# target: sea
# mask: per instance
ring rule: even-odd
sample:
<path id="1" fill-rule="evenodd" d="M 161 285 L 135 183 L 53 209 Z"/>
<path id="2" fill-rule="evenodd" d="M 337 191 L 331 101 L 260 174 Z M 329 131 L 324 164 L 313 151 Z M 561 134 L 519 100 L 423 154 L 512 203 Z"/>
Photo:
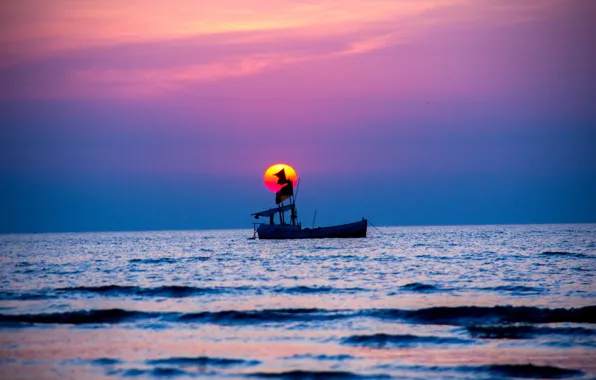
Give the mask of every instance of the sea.
<path id="1" fill-rule="evenodd" d="M 569 224 L 561 225 L 508 225 L 369 228 L 368 238 L 279 241 L 248 240 L 253 230 L 69 233 L 0 235 L 0 378 L 7 379 L 421 379 L 596 378 L 596 224 Z"/>

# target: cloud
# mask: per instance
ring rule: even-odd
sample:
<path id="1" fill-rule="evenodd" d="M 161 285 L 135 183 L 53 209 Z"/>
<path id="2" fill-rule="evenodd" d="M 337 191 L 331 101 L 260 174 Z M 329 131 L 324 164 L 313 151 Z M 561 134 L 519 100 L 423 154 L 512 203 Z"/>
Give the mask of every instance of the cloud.
<path id="1" fill-rule="evenodd" d="M 34 97 L 38 98 L 158 96 L 178 92 L 190 86 L 250 76 L 299 64 L 340 59 L 347 56 L 362 55 L 397 46 L 411 44 L 442 30 L 486 23 L 497 25 L 540 17 L 558 3 L 553 0 L 530 0 L 524 3 L 462 0 L 441 1 L 435 0 L 387 1 L 383 0 L 359 1 L 237 1 L 229 0 L 195 2 L 179 1 L 168 3 L 147 1 L 74 3 L 63 0 L 51 0 L 42 8 L 30 0 L 3 9 L 2 19 L 11 21 L 0 26 L 0 47 L 5 58 L 0 61 L 0 77 L 9 83 L 0 94 L 1 98 Z"/>
<path id="2" fill-rule="evenodd" d="M 311 2 L 284 0 L 232 0 L 202 1 L 182 0 L 169 2 L 155 1 L 130 1 L 124 2 L 109 0 L 98 2 L 59 0 L 47 0 L 41 6 L 36 0 L 22 0 L 1 8 L 0 43 L 4 50 L 27 56 L 36 56 L 93 46 L 101 46 L 118 44 L 221 34 L 295 30 L 313 36 L 327 33 L 332 30 L 344 32 L 363 24 L 415 14 L 447 2 L 435 0 L 420 0 L 399 2 L 382 0 L 360 1 L 334 1 L 326 0 Z"/>

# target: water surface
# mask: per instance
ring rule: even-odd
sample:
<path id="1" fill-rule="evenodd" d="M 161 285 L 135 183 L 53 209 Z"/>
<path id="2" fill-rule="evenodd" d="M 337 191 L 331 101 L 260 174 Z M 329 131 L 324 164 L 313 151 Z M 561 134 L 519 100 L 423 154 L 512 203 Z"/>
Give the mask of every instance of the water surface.
<path id="1" fill-rule="evenodd" d="M 454 379 L 533 378 L 595 378 L 596 372 L 596 225 L 489 226 L 383 228 L 369 231 L 369 238 L 286 241 L 249 241 L 252 230 L 0 235 L 0 377 L 24 379 L 205 378 L 333 379 L 438 378 Z"/>

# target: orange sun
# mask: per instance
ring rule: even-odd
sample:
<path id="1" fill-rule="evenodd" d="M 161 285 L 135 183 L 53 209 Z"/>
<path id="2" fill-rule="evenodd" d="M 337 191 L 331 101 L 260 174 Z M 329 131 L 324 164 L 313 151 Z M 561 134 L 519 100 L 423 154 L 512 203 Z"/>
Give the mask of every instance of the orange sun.
<path id="1" fill-rule="evenodd" d="M 298 180 L 298 176 L 295 170 L 291 166 L 284 164 L 276 164 L 271 166 L 265 171 L 264 178 L 264 182 L 266 187 L 271 191 L 275 193 L 281 189 L 282 185 L 277 184 L 278 178 L 274 175 L 280 171 L 280 170 L 285 169 L 286 178 L 292 181 L 294 189 L 296 187 Z"/>

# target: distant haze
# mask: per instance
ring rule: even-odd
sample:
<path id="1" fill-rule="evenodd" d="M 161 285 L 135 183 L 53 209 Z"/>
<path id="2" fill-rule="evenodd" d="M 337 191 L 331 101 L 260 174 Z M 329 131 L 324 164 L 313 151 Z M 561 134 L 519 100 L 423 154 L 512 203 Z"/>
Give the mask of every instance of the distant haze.
<path id="1" fill-rule="evenodd" d="M 369 218 L 375 225 L 398 225 L 596 222 L 596 2 L 588 0 L 496 0 L 322 1 L 274 0 L 76 2 L 61 0 L 23 0 L 1 6 L 0 36 L 0 232 L 38 232 L 167 229 L 251 228 L 250 213 L 273 207 L 274 195 L 263 185 L 263 174 L 269 165 L 280 162 L 292 165 L 301 177 L 298 199 L 299 218 L 310 227 L 315 209 L 317 226 Z"/>

